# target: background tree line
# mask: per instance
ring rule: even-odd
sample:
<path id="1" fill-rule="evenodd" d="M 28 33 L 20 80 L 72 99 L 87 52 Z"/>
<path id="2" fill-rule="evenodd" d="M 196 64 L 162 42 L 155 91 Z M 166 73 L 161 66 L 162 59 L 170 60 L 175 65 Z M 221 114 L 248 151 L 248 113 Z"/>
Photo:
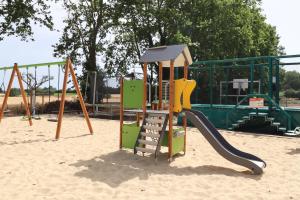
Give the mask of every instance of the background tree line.
<path id="1" fill-rule="evenodd" d="M 94 0 L 86 1 L 65 0 L 60 1 L 67 12 L 67 17 L 64 21 L 65 26 L 58 43 L 53 45 L 55 57 L 63 57 L 70 56 L 75 64 L 83 66 L 83 77 L 78 77 L 84 84 L 84 78 L 88 71 L 97 71 L 101 74 L 114 75 L 119 73 L 126 74 L 130 68 L 139 66 L 138 61 L 140 57 L 147 48 L 157 46 L 184 43 L 188 45 L 194 60 L 221 59 L 227 58 L 269 55 L 278 55 L 284 52 L 283 47 L 279 45 L 279 38 L 275 27 L 267 23 L 260 6 L 262 0 L 147 0 L 143 1 L 137 0 Z M 53 30 L 53 25 L 50 8 L 56 0 L 2 0 L 0 7 L 0 39 L 13 35 L 19 36 L 23 39 L 33 39 L 31 24 L 36 23 Z M 232 76 L 248 77 L 250 73 L 246 70 L 243 72 L 233 71 Z M 153 80 L 157 71 L 157 67 L 154 63 L 150 68 L 150 80 Z M 220 77 L 223 72 L 216 72 L 216 77 Z M 291 86 L 290 83 L 285 83 L 284 88 Z M 216 88 L 219 80 L 216 78 Z M 285 76 L 291 76 L 287 72 Z M 165 74 L 168 75 L 167 68 Z M 205 84 L 200 87 L 205 88 Z"/>

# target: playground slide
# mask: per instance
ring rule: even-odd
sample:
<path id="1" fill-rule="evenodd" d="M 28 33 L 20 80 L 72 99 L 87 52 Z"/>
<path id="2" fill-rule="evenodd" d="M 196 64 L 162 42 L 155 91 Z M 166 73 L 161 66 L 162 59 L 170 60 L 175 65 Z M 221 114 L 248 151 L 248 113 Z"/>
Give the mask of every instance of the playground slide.
<path id="1" fill-rule="evenodd" d="M 256 174 L 261 174 L 266 166 L 265 162 L 259 158 L 255 156 L 241 151 L 235 148 L 226 141 L 225 139 L 213 125 L 206 117 L 202 112 L 193 110 L 185 110 L 187 118 L 191 121 L 194 126 L 198 128 L 198 129 L 208 141 L 217 152 L 226 159 L 234 163 L 245 167 L 251 170 Z"/>

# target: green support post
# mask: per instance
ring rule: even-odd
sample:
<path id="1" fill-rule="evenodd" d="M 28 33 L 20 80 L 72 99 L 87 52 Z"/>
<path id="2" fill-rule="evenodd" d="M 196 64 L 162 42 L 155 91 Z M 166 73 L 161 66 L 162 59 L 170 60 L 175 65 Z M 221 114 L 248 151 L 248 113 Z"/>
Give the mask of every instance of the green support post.
<path id="1" fill-rule="evenodd" d="M 264 81 L 264 77 L 262 73 L 263 73 L 263 72 L 262 68 L 266 66 L 259 66 L 259 78 L 260 82 L 259 87 L 260 94 L 263 94 L 264 92 L 264 86 L 263 88 Z"/>
<path id="2" fill-rule="evenodd" d="M 254 61 L 251 61 L 250 68 L 250 94 L 253 94 L 253 83 L 254 79 L 253 81 L 254 77 Z"/>
<path id="3" fill-rule="evenodd" d="M 199 85 L 199 71 L 197 70 L 193 70 L 196 71 L 196 84 L 197 82 L 196 89 L 196 104 L 199 104 L 199 89 L 198 91 Z"/>
<path id="4" fill-rule="evenodd" d="M 272 84 L 273 78 L 273 60 L 270 56 L 268 59 L 269 78 L 269 82 L 268 87 L 269 85 L 269 90 L 268 94 L 269 92 L 269 96 L 272 100 L 273 98 L 273 90 L 272 86 L 273 82 Z"/>
<path id="5" fill-rule="evenodd" d="M 212 101 L 213 97 L 213 92 L 212 94 L 213 86 L 212 88 L 213 80 L 212 82 L 213 77 L 212 72 L 212 66 L 210 63 L 209 68 L 209 84 L 210 92 L 209 90 L 210 98 L 210 107 L 214 106 L 213 105 L 213 99 Z"/>
<path id="6" fill-rule="evenodd" d="M 177 67 L 175 68 L 174 69 L 174 77 L 175 81 L 177 79 L 179 79 L 179 68 Z"/>
<path id="7" fill-rule="evenodd" d="M 226 77 L 225 82 L 226 80 L 226 86 L 225 91 L 226 89 L 225 93 L 226 95 L 225 100 L 225 104 L 228 104 L 228 88 L 229 82 L 228 84 L 229 78 L 228 79 L 229 75 L 229 68 L 226 68 Z"/>
<path id="8" fill-rule="evenodd" d="M 275 70 L 276 76 L 276 87 L 275 102 L 278 104 L 280 104 L 279 92 L 280 90 L 280 71 L 279 64 L 279 60 L 276 60 L 276 64 L 275 68 L 276 66 L 276 72 Z"/>

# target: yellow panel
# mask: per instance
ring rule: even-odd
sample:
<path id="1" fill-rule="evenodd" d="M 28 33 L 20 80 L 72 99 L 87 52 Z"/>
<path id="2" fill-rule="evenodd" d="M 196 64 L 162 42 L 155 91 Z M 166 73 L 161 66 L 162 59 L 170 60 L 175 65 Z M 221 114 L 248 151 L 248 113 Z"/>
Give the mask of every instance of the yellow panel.
<path id="1" fill-rule="evenodd" d="M 181 112 L 183 108 L 186 109 L 191 109 L 191 105 L 190 98 L 191 94 L 196 86 L 196 82 L 195 80 L 179 79 L 174 81 L 175 90 L 174 93 L 174 108 L 173 106 L 174 112 Z"/>
<path id="2" fill-rule="evenodd" d="M 186 84 L 186 80 L 184 79 L 179 79 L 174 81 L 174 107 L 173 105 L 174 112 L 181 112 L 182 110 L 182 104 L 181 99 L 183 92 L 184 89 Z"/>
<path id="3" fill-rule="evenodd" d="M 186 109 L 191 109 L 191 104 L 190 100 L 191 94 L 196 86 L 196 81 L 194 80 L 186 80 L 185 89 L 184 87 L 183 94 L 183 108 Z"/>

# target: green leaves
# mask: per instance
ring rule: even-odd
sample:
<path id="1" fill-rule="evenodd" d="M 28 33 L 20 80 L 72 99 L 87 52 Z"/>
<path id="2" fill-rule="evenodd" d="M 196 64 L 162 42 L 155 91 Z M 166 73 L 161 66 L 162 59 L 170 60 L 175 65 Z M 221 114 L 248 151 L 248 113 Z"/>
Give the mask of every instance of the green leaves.
<path id="1" fill-rule="evenodd" d="M 155 46 L 184 43 L 188 45 L 194 60 L 219 59 L 237 57 L 242 57 L 266 55 L 276 55 L 281 52 L 279 44 L 279 38 L 274 27 L 265 22 L 265 18 L 261 13 L 260 5 L 261 1 L 257 0 L 180 0 L 151 0 L 145 1 L 129 0 L 111 0 L 115 14 L 113 18 L 115 22 L 114 33 L 115 37 L 110 45 L 112 50 L 114 48 L 119 54 L 106 54 L 106 61 L 111 61 L 106 65 L 116 65 L 121 68 L 127 66 L 120 66 L 119 60 L 124 60 L 124 63 L 133 67 L 141 55 L 147 48 Z M 132 63 L 127 63 L 124 59 L 132 61 Z M 127 53 L 120 53 L 120 51 L 127 51 Z M 125 54 L 130 57 L 124 58 Z"/>
<path id="2" fill-rule="evenodd" d="M 64 57 L 66 56 L 71 57 L 72 61 L 76 64 L 84 64 L 84 69 L 90 71 L 97 71 L 97 58 L 98 54 L 104 51 L 104 45 L 107 34 L 108 22 L 111 18 L 110 17 L 110 10 L 109 5 L 103 2 L 103 0 L 82 1 L 70 0 L 64 0 L 63 3 L 65 9 L 68 14 L 68 18 L 64 21 L 65 25 L 62 36 L 57 44 L 54 45 L 54 56 L 59 57 Z"/>
<path id="3" fill-rule="evenodd" d="M 0 41 L 4 39 L 4 37 L 14 35 L 21 38 L 21 40 L 27 40 L 29 39 L 34 40 L 33 37 L 32 24 L 37 24 L 41 26 L 45 26 L 51 30 L 53 30 L 53 26 L 52 17 L 50 14 L 49 8 L 51 7 L 46 3 L 52 0 L 2 0 L 0 4 Z"/>

